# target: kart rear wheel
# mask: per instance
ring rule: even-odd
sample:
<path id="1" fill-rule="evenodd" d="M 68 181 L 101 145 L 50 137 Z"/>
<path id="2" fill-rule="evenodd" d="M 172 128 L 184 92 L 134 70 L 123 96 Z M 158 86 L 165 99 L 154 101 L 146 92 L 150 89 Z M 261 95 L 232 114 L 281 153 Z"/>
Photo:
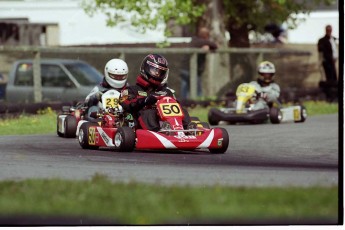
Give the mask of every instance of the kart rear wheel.
<path id="1" fill-rule="evenodd" d="M 270 110 L 269 114 L 270 120 L 272 124 L 279 124 L 281 121 L 283 117 L 282 118 L 282 113 L 279 108 L 274 107 L 273 106 Z"/>
<path id="2" fill-rule="evenodd" d="M 301 111 L 300 112 L 301 120 L 297 121 L 295 121 L 296 123 L 303 122 L 306 120 L 307 116 L 307 111 L 305 106 L 300 106 Z"/>
<path id="3" fill-rule="evenodd" d="M 59 131 L 59 114 L 57 117 L 57 135 L 60 137 L 64 137 L 64 134 L 60 132 Z"/>
<path id="4" fill-rule="evenodd" d="M 219 154 L 224 154 L 227 149 L 228 149 L 229 141 L 229 135 L 226 129 L 222 128 L 217 128 L 220 129 L 222 132 L 222 138 L 223 136 L 222 147 L 220 148 L 214 148 L 208 150 L 212 153 Z"/>
<path id="5" fill-rule="evenodd" d="M 208 114 L 208 121 L 210 125 L 218 125 L 219 123 L 219 121 L 215 118 L 214 117 L 212 114 L 212 110 L 210 110 Z"/>
<path id="6" fill-rule="evenodd" d="M 119 127 L 116 132 L 114 139 L 115 148 L 121 152 L 131 152 L 134 150 L 135 146 L 136 136 L 134 132 L 131 128 L 124 126 L 123 127 Z"/>
<path id="7" fill-rule="evenodd" d="M 67 138 L 72 138 L 76 137 L 77 121 L 75 117 L 71 115 L 67 115 L 64 121 L 64 122 L 65 134 L 63 135 Z"/>
<path id="8" fill-rule="evenodd" d="M 98 126 L 98 124 L 96 123 L 89 122 L 85 122 L 81 125 L 78 136 L 78 141 L 80 145 L 83 149 L 96 149 L 100 148 L 98 146 L 90 145 L 89 142 L 89 127 L 92 126 Z"/>

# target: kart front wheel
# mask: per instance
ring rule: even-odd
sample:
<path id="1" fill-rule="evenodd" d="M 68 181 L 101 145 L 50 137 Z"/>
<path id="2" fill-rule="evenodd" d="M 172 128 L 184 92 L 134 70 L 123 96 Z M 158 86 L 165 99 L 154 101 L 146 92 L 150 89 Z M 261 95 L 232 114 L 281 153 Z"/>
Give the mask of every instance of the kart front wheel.
<path id="1" fill-rule="evenodd" d="M 123 127 L 119 127 L 116 132 L 114 139 L 114 142 L 115 148 L 121 152 L 131 152 L 133 151 L 135 147 L 135 143 L 136 137 L 134 132 L 131 128 L 124 126 Z"/>
<path id="2" fill-rule="evenodd" d="M 270 110 L 269 114 L 270 120 L 272 124 L 279 124 L 281 121 L 283 117 L 282 118 L 282 113 L 279 108 L 274 107 L 273 106 Z"/>
<path id="3" fill-rule="evenodd" d="M 63 135 L 67 138 L 72 138 L 76 137 L 77 122 L 75 116 L 69 115 L 67 115 L 64 121 L 65 135 Z"/>
<path id="4" fill-rule="evenodd" d="M 225 151 L 228 149 L 229 141 L 229 135 L 226 129 L 222 128 L 217 128 L 220 129 L 222 132 L 222 138 L 223 138 L 222 142 L 222 146 L 219 148 L 211 148 L 208 150 L 212 153 L 218 154 L 222 154 L 226 152 Z"/>
<path id="5" fill-rule="evenodd" d="M 78 141 L 80 145 L 83 149 L 96 149 L 100 148 L 98 146 L 90 145 L 89 142 L 89 138 L 95 138 L 90 136 L 89 135 L 89 127 L 91 126 L 95 126 L 95 123 L 87 122 L 85 122 L 81 125 L 78 136 Z"/>
<path id="6" fill-rule="evenodd" d="M 218 125 L 219 124 L 219 120 L 218 120 L 214 117 L 212 113 L 212 109 L 211 109 L 208 114 L 208 121 L 210 125 Z"/>

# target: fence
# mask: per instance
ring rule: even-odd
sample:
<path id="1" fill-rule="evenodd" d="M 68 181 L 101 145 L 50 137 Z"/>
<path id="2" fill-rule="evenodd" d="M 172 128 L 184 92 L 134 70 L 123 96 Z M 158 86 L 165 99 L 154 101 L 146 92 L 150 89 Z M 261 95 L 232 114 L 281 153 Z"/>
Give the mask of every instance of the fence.
<path id="1" fill-rule="evenodd" d="M 0 66 L 2 66 L 1 72 L 6 72 L 14 60 L 18 58 L 34 58 L 34 97 L 36 102 L 42 102 L 40 66 L 40 58 L 72 58 L 83 59 L 102 71 L 107 60 L 114 57 L 122 58 L 128 63 L 130 71 L 133 75 L 133 70 L 138 69 L 143 57 L 149 53 L 158 53 L 163 55 L 168 58 L 170 69 L 170 75 L 175 75 L 175 78 L 169 78 L 169 85 L 178 90 L 180 81 L 176 76 L 181 68 L 188 68 L 190 72 L 190 99 L 197 99 L 197 60 L 198 54 L 206 53 L 204 50 L 193 48 L 136 48 L 132 47 L 128 48 L 90 47 L 45 47 L 11 46 L 0 46 Z M 280 71 L 280 84 L 294 86 L 294 82 L 299 78 L 305 77 L 307 69 L 304 67 L 309 65 L 310 52 L 301 50 L 270 48 L 228 48 L 224 49 L 219 49 L 215 52 L 207 54 L 207 61 L 208 65 L 207 70 L 203 76 L 204 80 L 203 85 L 205 97 L 210 97 L 221 94 L 235 87 L 240 83 L 249 81 L 255 77 L 257 64 L 264 59 L 273 60 L 277 66 L 278 72 L 281 69 L 286 71 Z M 289 70 L 291 70 L 289 63 L 295 64 L 293 78 L 289 75 Z M 181 63 L 182 57 L 189 56 L 189 63 Z M 136 79 L 132 75 L 131 79 L 132 83 Z M 303 73 L 298 74 L 298 70 L 302 71 Z"/>

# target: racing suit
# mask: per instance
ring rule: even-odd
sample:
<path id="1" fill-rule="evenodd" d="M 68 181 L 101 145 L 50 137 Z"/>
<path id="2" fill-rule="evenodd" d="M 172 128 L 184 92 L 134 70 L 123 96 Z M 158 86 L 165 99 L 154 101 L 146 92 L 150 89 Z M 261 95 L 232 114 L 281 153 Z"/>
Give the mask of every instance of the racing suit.
<path id="1" fill-rule="evenodd" d="M 253 81 L 249 83 L 253 85 L 254 85 L 256 89 L 256 90 L 260 95 L 257 102 L 256 103 L 253 108 L 253 110 L 258 110 L 262 109 L 267 108 L 274 102 L 277 102 L 280 95 L 280 89 L 279 85 L 273 82 L 266 84 L 259 80 L 257 81 Z"/>
<path id="2" fill-rule="evenodd" d="M 84 104 L 88 107 L 86 116 L 86 120 L 93 122 L 97 121 L 97 119 L 90 117 L 91 113 L 94 112 L 98 112 L 100 107 L 102 107 L 101 98 L 102 94 L 109 90 L 113 89 L 118 91 L 120 92 L 127 87 L 127 83 L 123 88 L 119 89 L 116 89 L 112 87 L 106 82 L 105 77 L 102 82 L 99 85 L 95 86 L 92 90 L 86 97 Z"/>
<path id="3" fill-rule="evenodd" d="M 120 103 L 124 110 L 132 114 L 133 118 L 138 121 L 137 127 L 140 127 L 144 129 L 155 131 L 159 131 L 160 127 L 158 115 L 156 108 L 151 107 L 153 106 L 157 100 L 155 96 L 168 96 L 173 97 L 175 100 L 176 98 L 174 93 L 175 91 L 169 88 L 166 84 L 161 86 L 157 88 L 152 88 L 150 84 L 140 75 L 136 79 L 136 84 L 128 87 L 121 92 L 121 96 Z M 184 114 L 183 125 L 185 129 L 191 121 L 188 111 L 186 109 L 182 108 Z"/>

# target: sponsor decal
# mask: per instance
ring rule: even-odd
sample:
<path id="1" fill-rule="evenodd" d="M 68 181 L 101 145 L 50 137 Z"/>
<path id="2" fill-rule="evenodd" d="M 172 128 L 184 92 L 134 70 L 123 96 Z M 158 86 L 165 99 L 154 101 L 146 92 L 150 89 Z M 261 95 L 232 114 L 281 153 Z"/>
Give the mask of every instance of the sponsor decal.
<path id="1" fill-rule="evenodd" d="M 178 139 L 179 142 L 189 142 L 189 138 L 191 140 L 193 140 L 197 139 L 196 136 L 189 135 L 187 136 L 183 133 L 185 132 L 178 132 L 178 135 L 173 136 Z"/>
<path id="2" fill-rule="evenodd" d="M 114 146 L 113 142 L 112 144 L 112 139 L 107 135 L 101 127 L 97 127 L 98 133 L 99 131 L 100 136 L 104 142 L 107 146 Z"/>
<path id="3" fill-rule="evenodd" d="M 107 115 L 106 116 L 111 122 L 113 120 L 111 116 Z"/>
<path id="4" fill-rule="evenodd" d="M 88 140 L 89 145 L 95 145 L 95 127 L 89 127 L 88 134 L 89 137 Z"/>
<path id="5" fill-rule="evenodd" d="M 141 96 L 147 97 L 145 96 L 147 96 L 147 92 L 143 91 L 138 91 L 138 95 Z"/>
<path id="6" fill-rule="evenodd" d="M 104 141 L 106 144 L 107 146 L 109 142 L 110 141 L 108 137 L 105 133 L 101 133 L 101 137 Z"/>
<path id="7" fill-rule="evenodd" d="M 126 89 L 121 92 L 121 96 L 128 96 L 128 90 Z"/>
<path id="8" fill-rule="evenodd" d="M 163 96 L 167 95 L 167 92 L 165 91 L 157 91 L 159 92 L 155 92 L 155 94 Z"/>
<path id="9" fill-rule="evenodd" d="M 222 146 L 223 138 L 220 138 L 220 140 L 219 138 L 217 142 L 218 146 Z"/>
<path id="10" fill-rule="evenodd" d="M 293 110 L 293 112 L 294 120 L 297 121 L 301 119 L 300 116 L 300 110 L 297 108 Z"/>

